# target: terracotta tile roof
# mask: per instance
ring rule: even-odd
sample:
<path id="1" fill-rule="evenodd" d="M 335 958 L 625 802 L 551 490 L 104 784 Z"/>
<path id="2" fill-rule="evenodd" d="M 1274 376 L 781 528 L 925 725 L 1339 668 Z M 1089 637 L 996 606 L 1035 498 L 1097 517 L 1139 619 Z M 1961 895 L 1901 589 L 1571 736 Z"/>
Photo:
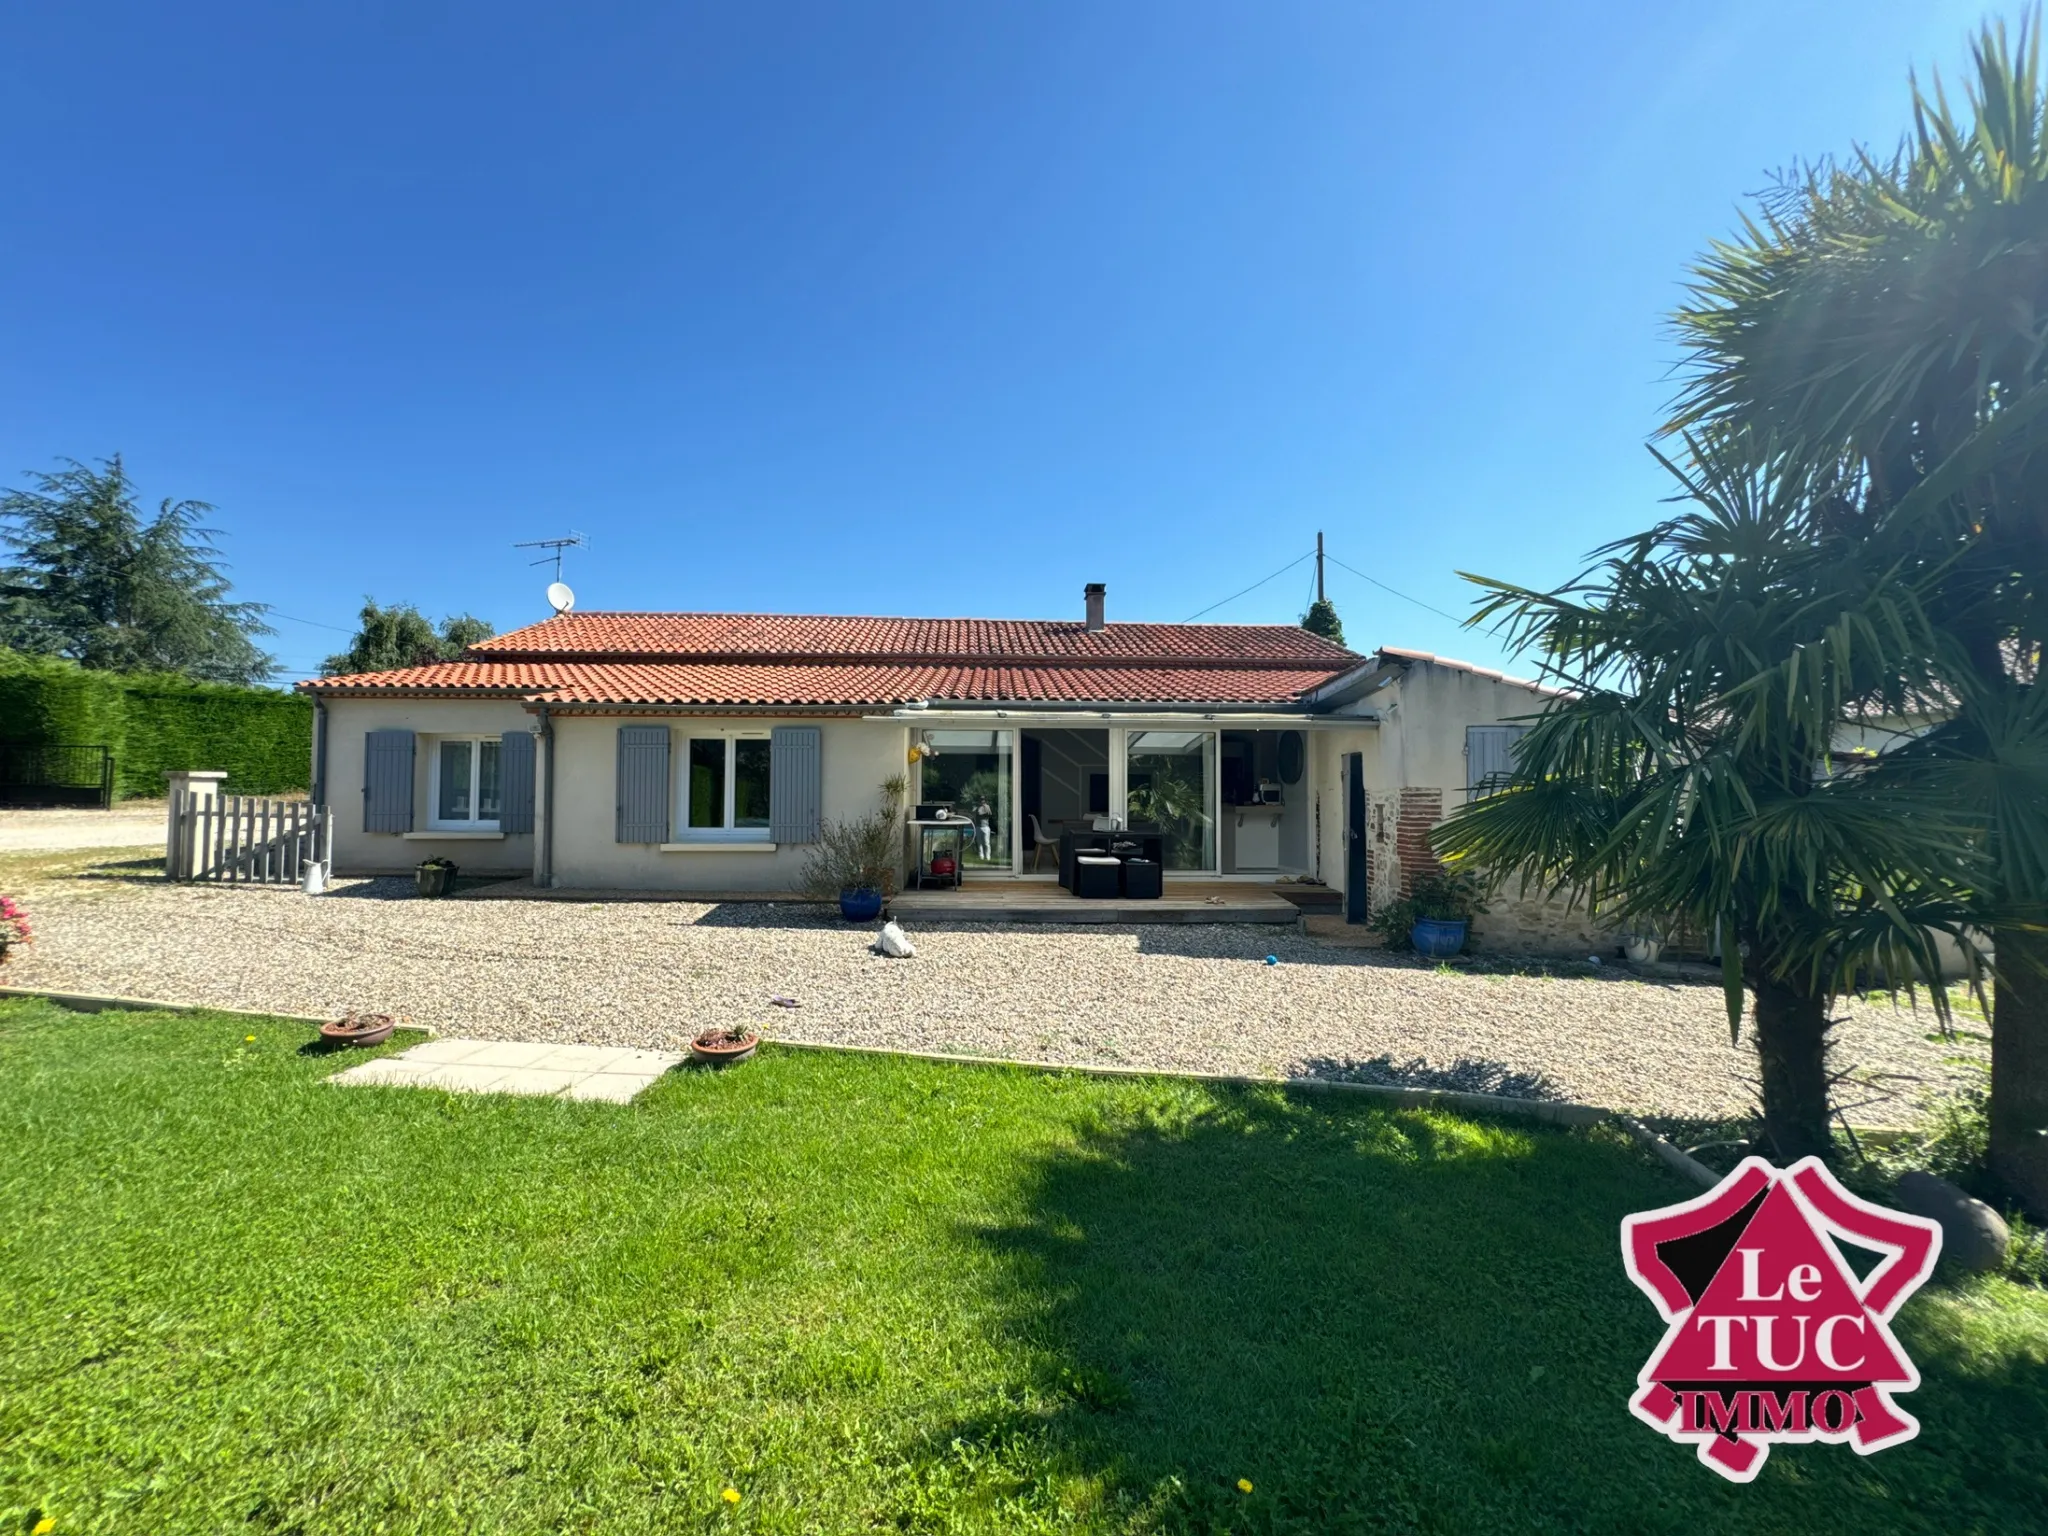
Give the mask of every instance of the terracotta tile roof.
<path id="1" fill-rule="evenodd" d="M 1352 653 L 1296 626 L 1125 623 L 1090 631 L 1079 621 L 889 618 L 817 615 L 592 612 L 564 614 L 482 642 L 469 654 L 482 657 L 605 657 L 688 661 L 840 659 L 935 663 L 1164 663 L 1259 664 L 1334 670 L 1359 659 Z"/>
<path id="2" fill-rule="evenodd" d="M 465 660 L 356 676 L 329 678 L 301 686 L 338 694 L 386 693 L 501 694 L 566 705 L 885 707 L 925 700 L 933 703 L 1210 704 L 1285 704 L 1331 677 L 1333 669 L 1232 666 L 961 666 L 846 663 L 782 664 L 584 662 L 509 662 Z"/>
<path id="3" fill-rule="evenodd" d="M 480 643 L 457 661 L 317 680 L 300 686 L 326 694 L 386 692 L 507 695 L 562 705 L 875 707 L 909 703 L 1286 704 L 1363 659 L 1304 630 L 1282 625 L 1112 624 L 1092 632 L 1079 622 L 729 614 L 569 613 Z"/>

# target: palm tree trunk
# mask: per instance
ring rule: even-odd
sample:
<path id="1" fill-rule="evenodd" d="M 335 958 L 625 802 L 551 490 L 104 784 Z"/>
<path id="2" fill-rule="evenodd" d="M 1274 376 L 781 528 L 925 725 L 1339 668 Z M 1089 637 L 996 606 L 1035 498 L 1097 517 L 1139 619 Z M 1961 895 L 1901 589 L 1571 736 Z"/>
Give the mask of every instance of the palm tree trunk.
<path id="1" fill-rule="evenodd" d="M 1993 999 L 1989 1161 L 1992 1172 L 2037 1220 L 2048 1220 L 2048 933 L 2012 925 L 1995 929 L 1996 979 Z"/>
<path id="2" fill-rule="evenodd" d="M 1779 979 L 1752 973 L 1750 982 L 1755 1000 L 1755 1032 L 1761 1072 L 1764 1142 L 1781 1166 L 1811 1155 L 1826 1157 L 1831 1152 L 1829 1090 L 1826 1062 L 1826 1038 L 1830 1023 L 1826 996 L 1811 996 Z"/>

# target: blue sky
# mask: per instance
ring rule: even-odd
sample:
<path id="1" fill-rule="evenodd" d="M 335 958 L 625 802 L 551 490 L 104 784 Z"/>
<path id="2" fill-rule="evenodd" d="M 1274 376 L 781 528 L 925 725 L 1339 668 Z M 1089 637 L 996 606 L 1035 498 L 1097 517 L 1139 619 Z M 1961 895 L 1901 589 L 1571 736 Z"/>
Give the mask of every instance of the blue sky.
<path id="1" fill-rule="evenodd" d="M 1438 614 L 1469 611 L 1460 567 L 1534 584 L 1567 577 L 1589 547 L 1652 521 L 1664 482 L 1643 447 L 1672 391 L 1668 314 L 1688 263 L 1775 167 L 1865 140 L 1890 145 L 1906 122 L 1908 68 L 1954 76 L 1982 7 L 1929 0 L 1404 7 L 1327 3 L 458 6 L 416 1 L 357 7 L 47 4 L 0 15 L 0 485 L 60 457 L 123 453 L 144 494 L 213 501 L 239 595 L 345 629 L 365 593 L 512 626 L 543 616 L 545 579 L 511 543 L 584 530 L 567 572 L 583 606 L 1078 617 L 1084 581 L 1106 580 L 1112 619 L 1184 620 L 1327 539 L 1332 555 L 1429 607 L 1330 569 L 1352 645 L 1403 644 L 1500 664 L 1498 645 Z M 1305 564 L 1207 616 L 1291 622 L 1309 595 Z M 301 675 L 345 636 L 281 618 L 271 648 Z"/>

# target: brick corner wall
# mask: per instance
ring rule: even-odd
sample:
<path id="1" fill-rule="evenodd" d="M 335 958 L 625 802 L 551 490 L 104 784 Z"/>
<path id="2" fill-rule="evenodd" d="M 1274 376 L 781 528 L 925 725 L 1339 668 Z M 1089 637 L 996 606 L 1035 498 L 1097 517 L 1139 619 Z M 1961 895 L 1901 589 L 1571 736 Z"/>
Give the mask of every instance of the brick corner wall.
<path id="1" fill-rule="evenodd" d="M 1429 841 L 1429 832 L 1443 817 L 1443 792 L 1437 787 L 1404 786 L 1400 791 L 1396 844 L 1396 855 L 1399 873 L 1399 894 L 1404 897 L 1409 894 L 1414 878 L 1441 867 Z"/>
<path id="2" fill-rule="evenodd" d="M 1521 891 L 1511 880 L 1492 897 L 1488 911 L 1473 923 L 1473 948 L 1499 954 L 1537 956 L 1612 954 L 1619 937 L 1608 921 L 1588 913 L 1583 905 L 1574 906 L 1563 896 Z M 1407 786 L 1400 789 L 1394 849 L 1399 896 L 1409 895 L 1415 877 L 1442 867 L 1429 842 L 1429 833 L 1444 817 L 1444 793 L 1437 787 Z"/>

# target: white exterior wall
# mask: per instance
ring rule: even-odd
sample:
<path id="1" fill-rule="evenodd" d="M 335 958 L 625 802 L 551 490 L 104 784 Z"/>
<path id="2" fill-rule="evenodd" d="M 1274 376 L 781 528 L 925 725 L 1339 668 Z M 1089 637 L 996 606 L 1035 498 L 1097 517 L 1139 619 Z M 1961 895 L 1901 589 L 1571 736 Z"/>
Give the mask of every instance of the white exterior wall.
<path id="1" fill-rule="evenodd" d="M 1325 884 L 1342 893 L 1346 888 L 1345 823 L 1348 789 L 1344 776 L 1344 756 L 1355 751 L 1361 755 L 1368 800 L 1368 830 L 1373 827 L 1383 796 L 1380 788 L 1385 774 L 1380 761 L 1380 732 L 1369 724 L 1348 727 L 1319 727 L 1309 732 L 1317 820 L 1312 829 L 1311 871 Z M 1376 868 L 1378 854 L 1371 856 Z"/>
<path id="2" fill-rule="evenodd" d="M 863 815 L 877 807 L 883 779 L 912 772 L 907 760 L 912 728 L 906 722 L 842 717 L 554 714 L 553 885 L 562 888 L 740 893 L 793 891 L 812 849 L 807 845 L 746 852 L 707 843 L 687 850 L 616 842 L 617 734 L 621 723 L 671 727 L 671 838 L 676 837 L 674 784 L 690 729 L 767 731 L 777 724 L 809 724 L 820 728 L 822 815 L 835 821 Z M 1539 712 L 1545 696 L 1520 684 L 1418 660 L 1392 682 L 1331 716 L 1307 723 L 1312 787 L 1309 870 L 1340 893 L 1345 885 L 1346 754 L 1362 757 L 1374 908 L 1398 897 L 1405 870 L 1425 867 L 1427 829 L 1467 801 L 1466 727 L 1513 722 Z M 421 859 L 444 854 L 469 872 L 526 875 L 535 868 L 536 836 L 440 837 L 426 831 L 432 738 L 538 729 L 538 719 L 515 700 L 328 699 L 327 786 L 334 812 L 337 874 L 408 872 Z M 1499 952 L 1588 952 L 1612 947 L 1614 936 L 1558 901 L 1521 898 L 1504 891 L 1474 929 L 1478 947 Z M 366 834 L 362 829 L 364 736 L 384 727 L 416 731 L 414 835 Z M 536 764 L 536 830 L 546 830 L 549 763 L 544 747 Z M 1345 725 L 1345 713 L 1375 717 Z"/>
<path id="3" fill-rule="evenodd" d="M 1546 696 L 1524 684 L 1418 660 L 1393 681 L 1345 709 L 1377 716 L 1379 726 L 1350 732 L 1332 723 L 1315 732 L 1323 810 L 1320 841 L 1323 881 L 1342 891 L 1345 883 L 1343 754 L 1360 752 L 1368 804 L 1367 821 L 1371 883 L 1368 905 L 1375 910 L 1399 898 L 1405 878 L 1434 861 L 1426 839 L 1430 829 L 1468 801 L 1467 727 L 1524 722 L 1542 709 Z M 1492 898 L 1489 911 L 1474 924 L 1474 947 L 1496 953 L 1593 953 L 1611 949 L 1617 941 L 1602 924 L 1558 898 L 1522 896 L 1512 884 Z"/>
<path id="4" fill-rule="evenodd" d="M 1412 790 L 1440 790 L 1442 799 L 1427 820 L 1442 820 L 1469 800 L 1465 727 L 1499 723 L 1525 723 L 1542 709 L 1547 697 L 1529 686 L 1424 662 L 1413 667 L 1397 687 L 1403 696 L 1396 714 L 1406 785 Z M 1620 941 L 1607 923 L 1561 895 L 1522 894 L 1518 881 L 1511 881 L 1492 896 L 1488 911 L 1473 924 L 1474 947 L 1484 953 L 1585 955 L 1610 953 Z M 1410 846 L 1403 850 L 1406 866 L 1412 869 L 1429 854 L 1415 846 L 1427 803 L 1410 800 Z"/>
<path id="5" fill-rule="evenodd" d="M 424 699 L 327 698 L 326 798 L 334 814 L 334 872 L 339 875 L 409 873 L 419 861 L 445 855 L 467 873 L 525 875 L 533 869 L 534 837 L 526 834 L 437 836 L 429 832 L 431 738 L 442 735 L 489 736 L 535 728 L 535 718 L 516 700 Z M 414 834 L 365 833 L 363 802 L 366 733 L 380 729 L 407 729 L 418 733 L 414 763 Z"/>
<path id="6" fill-rule="evenodd" d="M 617 740 L 620 725 L 671 725 L 671 817 L 675 816 L 675 782 L 690 729 L 766 731 L 782 724 L 816 725 L 820 731 L 822 816 L 843 821 L 878 809 L 881 783 L 893 775 L 908 775 L 909 731 L 901 723 L 850 718 L 554 715 L 553 884 L 556 888 L 697 891 L 712 893 L 781 892 L 793 890 L 813 846 L 784 844 L 769 852 L 738 851 L 709 843 L 684 851 L 616 842 Z"/>
<path id="7" fill-rule="evenodd" d="M 1467 799 L 1466 731 L 1469 726 L 1514 723 L 1540 712 L 1546 697 L 1526 686 L 1432 663 L 1417 663 L 1380 695 L 1381 730 L 1391 752 L 1389 765 L 1394 786 L 1440 790 L 1445 816 L 1465 804 Z"/>

